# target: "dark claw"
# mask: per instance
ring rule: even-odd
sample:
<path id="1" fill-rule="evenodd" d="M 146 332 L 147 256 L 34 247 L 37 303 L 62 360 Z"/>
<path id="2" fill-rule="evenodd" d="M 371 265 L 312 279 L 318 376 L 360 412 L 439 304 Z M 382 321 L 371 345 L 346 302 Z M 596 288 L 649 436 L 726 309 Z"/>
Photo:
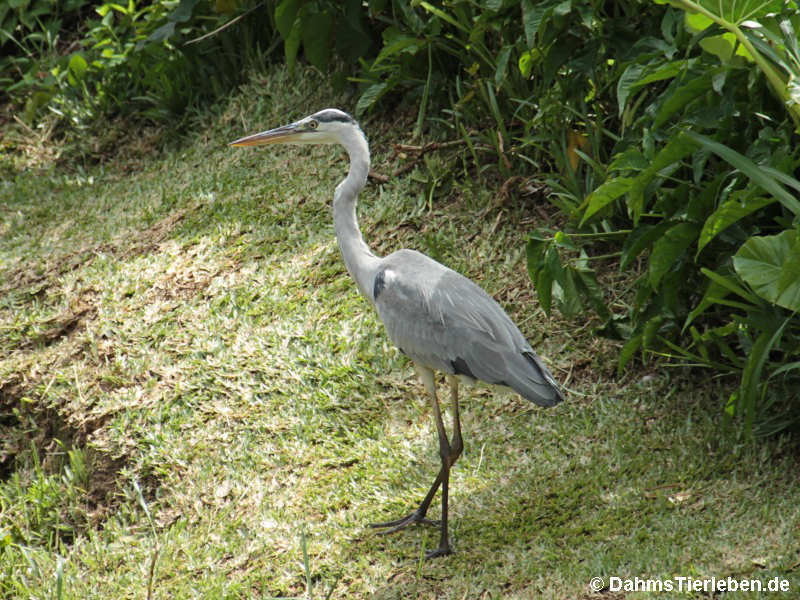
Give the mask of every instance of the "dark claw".
<path id="1" fill-rule="evenodd" d="M 444 547 L 440 547 L 434 550 L 426 552 L 426 559 L 430 559 L 451 554 L 452 552 L 451 547 L 450 549 L 449 545 Z"/>
<path id="2" fill-rule="evenodd" d="M 405 517 L 391 521 L 369 524 L 369 527 L 374 528 L 388 528 L 384 531 L 378 532 L 381 534 L 388 534 L 393 533 L 413 524 L 422 524 L 440 527 L 441 521 L 428 519 L 421 515 L 419 511 L 415 511 Z"/>

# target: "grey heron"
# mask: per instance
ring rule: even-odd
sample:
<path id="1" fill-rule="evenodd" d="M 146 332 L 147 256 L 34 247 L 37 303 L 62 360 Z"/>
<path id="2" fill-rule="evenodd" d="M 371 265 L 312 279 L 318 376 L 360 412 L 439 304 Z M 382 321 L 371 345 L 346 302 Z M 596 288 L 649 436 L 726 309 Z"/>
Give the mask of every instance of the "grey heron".
<path id="1" fill-rule="evenodd" d="M 361 293 L 376 310 L 390 339 L 413 363 L 430 399 L 437 429 L 441 465 L 438 475 L 418 508 L 402 518 L 370 525 L 390 534 L 416 522 L 440 526 L 439 547 L 427 554 L 428 558 L 452 553 L 448 532 L 448 490 L 450 470 L 463 450 L 458 401 L 459 378 L 476 380 L 511 388 L 523 397 L 541 406 L 551 406 L 563 400 L 558 384 L 515 324 L 492 297 L 469 279 L 415 250 L 402 249 L 383 257 L 376 256 L 363 239 L 357 219 L 356 208 L 357 196 L 365 185 L 370 167 L 370 155 L 367 140 L 359 125 L 350 115 L 337 109 L 325 109 L 293 123 L 241 138 L 229 144 L 233 146 L 255 146 L 279 143 L 308 144 L 341 144 L 349 154 L 350 165 L 347 177 L 336 187 L 333 200 L 333 217 L 336 236 L 346 267 Z M 451 390 L 452 432 L 448 438 L 437 396 L 434 370 L 446 374 Z M 433 521 L 426 518 L 429 505 L 441 486 L 441 520 Z"/>

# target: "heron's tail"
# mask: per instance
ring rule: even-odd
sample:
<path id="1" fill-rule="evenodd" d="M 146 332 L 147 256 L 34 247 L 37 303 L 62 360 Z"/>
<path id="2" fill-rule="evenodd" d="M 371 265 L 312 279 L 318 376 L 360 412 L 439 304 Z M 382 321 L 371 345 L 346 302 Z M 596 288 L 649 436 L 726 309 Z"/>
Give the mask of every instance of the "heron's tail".
<path id="1" fill-rule="evenodd" d="M 540 406 L 547 407 L 552 406 L 564 400 L 564 396 L 553 376 L 539 358 L 533 352 L 523 351 L 517 355 L 518 359 L 512 370 L 511 368 L 506 384 L 513 389 L 524 398 Z"/>

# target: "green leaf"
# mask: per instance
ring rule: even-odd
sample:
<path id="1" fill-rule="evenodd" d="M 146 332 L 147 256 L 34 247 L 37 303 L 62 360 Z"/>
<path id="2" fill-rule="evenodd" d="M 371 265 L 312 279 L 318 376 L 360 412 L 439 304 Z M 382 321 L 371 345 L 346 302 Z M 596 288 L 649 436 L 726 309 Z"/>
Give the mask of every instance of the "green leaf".
<path id="1" fill-rule="evenodd" d="M 649 261 L 648 272 L 648 279 L 651 287 L 655 290 L 663 277 L 686 251 L 696 238 L 699 227 L 696 223 L 679 223 L 666 231 L 663 236 L 655 242 Z"/>
<path id="2" fill-rule="evenodd" d="M 84 57 L 79 53 L 75 52 L 70 58 L 68 65 L 68 80 L 71 85 L 77 85 L 78 82 L 83 79 L 84 74 L 88 68 L 88 64 Z"/>
<path id="3" fill-rule="evenodd" d="M 667 143 L 656 155 L 651 162 L 650 166 L 639 174 L 634 180 L 629 192 L 628 201 L 629 209 L 634 219 L 634 223 L 638 223 L 639 218 L 644 209 L 645 204 L 644 197 L 644 192 L 647 186 L 659 172 L 697 150 L 697 143 L 682 133 L 678 135 L 670 139 Z"/>
<path id="4" fill-rule="evenodd" d="M 346 62 L 357 62 L 368 52 L 373 42 L 373 38 L 365 28 L 363 21 L 363 10 L 361 0 L 345 0 L 344 5 L 344 19 L 336 23 L 336 49 L 339 56 Z"/>
<path id="5" fill-rule="evenodd" d="M 649 248 L 655 240 L 661 237 L 665 231 L 675 224 L 671 221 L 663 221 L 655 225 L 649 224 L 639 224 L 626 238 L 621 251 L 620 271 L 624 271 L 629 267 L 632 262 L 645 248 Z"/>
<path id="6" fill-rule="evenodd" d="M 551 314 L 553 277 L 551 273 L 548 269 L 542 269 L 537 275 L 535 279 L 535 285 L 538 299 L 544 311 L 548 316 Z"/>
<path id="7" fill-rule="evenodd" d="M 381 82 L 369 86 L 361 95 L 356 105 L 355 111 L 357 116 L 359 116 L 373 107 L 381 97 L 391 89 L 388 82 Z"/>
<path id="8" fill-rule="evenodd" d="M 670 91 L 667 97 L 656 112 L 653 123 L 653 128 L 656 129 L 666 122 L 670 117 L 696 98 L 704 94 L 709 90 L 712 89 L 713 77 L 716 73 L 717 69 L 707 71 L 707 72 Z"/>
<path id="9" fill-rule="evenodd" d="M 549 245 L 549 238 L 545 238 L 537 237 L 537 233 L 535 232 L 530 236 L 526 245 L 526 250 L 527 268 L 530 276 L 533 280 L 537 271 L 541 269 L 544 263 L 544 255 L 546 250 Z"/>
<path id="10" fill-rule="evenodd" d="M 283 0 L 276 6 L 274 16 L 276 26 L 282 38 L 286 41 L 291 33 L 301 4 L 301 0 Z"/>
<path id="11" fill-rule="evenodd" d="M 494 80 L 495 80 L 495 85 L 499 88 L 504 82 L 506 78 L 508 65 L 509 60 L 513 46 L 506 46 L 499 53 L 496 60 L 496 68 Z"/>
<path id="12" fill-rule="evenodd" d="M 700 40 L 699 44 L 705 51 L 718 57 L 724 63 L 729 63 L 733 57 L 735 50 L 739 50 L 741 46 L 737 44 L 737 40 L 735 35 L 731 33 L 725 33 L 723 34 L 704 38 Z"/>
<path id="13" fill-rule="evenodd" d="M 628 67 L 619 78 L 617 85 L 618 113 L 622 116 L 627 99 L 632 92 L 650 83 L 667 79 L 672 79 L 686 68 L 687 61 L 683 60 L 679 60 L 660 65 L 656 70 L 649 71 L 646 65 L 633 64 Z"/>
<path id="14" fill-rule="evenodd" d="M 333 20 L 330 15 L 323 12 L 316 12 L 311 14 L 304 20 L 302 28 L 302 41 L 304 53 L 307 60 L 321 71 L 327 71 L 330 56 L 331 44 L 331 34 L 333 26 Z"/>
<path id="15" fill-rule="evenodd" d="M 618 374 L 621 375 L 628 362 L 632 359 L 634 355 L 642 346 L 643 336 L 640 334 L 633 336 L 625 343 L 620 351 L 618 362 Z"/>
<path id="16" fill-rule="evenodd" d="M 376 15 L 383 11 L 388 1 L 389 0 L 369 0 L 368 4 L 369 10 L 371 15 Z"/>
<path id="17" fill-rule="evenodd" d="M 168 17 L 169 20 L 182 23 L 188 21 L 192 15 L 195 7 L 199 2 L 199 0 L 180 0 L 180 4 Z"/>
<path id="18" fill-rule="evenodd" d="M 768 301 L 793 311 L 800 311 L 800 240 L 795 230 L 788 230 L 776 235 L 754 237 L 745 242 L 733 258 L 734 268 L 741 279 L 747 283 L 757 295 Z"/>
<path id="19" fill-rule="evenodd" d="M 693 0 L 692 2 L 679 2 L 680 7 L 691 9 L 693 4 L 697 5 L 718 19 L 724 20 L 731 24 L 737 25 L 748 19 L 757 19 L 772 13 L 780 12 L 784 0 Z"/>
<path id="20" fill-rule="evenodd" d="M 739 405 L 743 410 L 746 423 L 746 429 L 749 433 L 752 428 L 759 392 L 759 387 L 763 388 L 766 384 L 758 385 L 761 381 L 761 374 L 770 352 L 779 342 L 784 329 L 792 318 L 791 316 L 786 318 L 783 322 L 774 332 L 764 331 L 760 334 L 748 353 L 748 357 L 743 369 L 741 382 L 739 390 Z"/>
<path id="21" fill-rule="evenodd" d="M 531 74 L 533 63 L 533 54 L 529 51 L 525 51 L 520 57 L 518 61 L 518 67 L 520 72 L 523 77 L 528 78 Z"/>
<path id="22" fill-rule="evenodd" d="M 528 48 L 533 48 L 535 45 L 535 40 L 540 30 L 543 21 L 549 13 L 552 13 L 555 2 L 534 2 L 534 0 L 523 0 L 521 4 L 523 28 L 525 33 L 526 43 Z"/>
<path id="23" fill-rule="evenodd" d="M 743 173 L 756 184 L 771 194 L 796 216 L 800 215 L 800 201 L 781 186 L 776 180 L 750 159 L 730 148 L 703 135 L 692 132 L 685 132 L 687 136 L 720 157 Z"/>
<path id="24" fill-rule="evenodd" d="M 627 99 L 633 89 L 634 84 L 640 79 L 645 70 L 645 65 L 633 64 L 627 67 L 620 77 L 617 82 L 618 115 L 622 115 L 624 111 Z"/>
<path id="25" fill-rule="evenodd" d="M 402 34 L 396 29 L 390 32 L 393 28 L 389 28 L 383 32 L 383 39 L 384 45 L 375 60 L 374 65 L 378 65 L 383 61 L 398 54 L 407 54 L 414 55 L 422 48 L 425 43 L 422 39 Z"/>
<path id="26" fill-rule="evenodd" d="M 753 305 L 758 306 L 760 302 L 757 297 L 748 292 L 729 277 L 715 272 L 703 267 L 701 271 L 704 275 L 723 288 L 738 295 Z"/>
<path id="27" fill-rule="evenodd" d="M 697 254 L 713 239 L 720 233 L 741 219 L 766 206 L 775 202 L 772 198 L 759 197 L 753 198 L 741 194 L 722 203 L 706 220 L 699 236 Z"/>
<path id="28" fill-rule="evenodd" d="M 147 41 L 154 42 L 161 42 L 171 37 L 175 30 L 176 22 L 172 21 L 169 21 L 156 29 L 148 36 Z M 110 56 L 110 54 L 103 54 L 106 56 Z"/>
<path id="29" fill-rule="evenodd" d="M 463 32 L 469 34 L 470 30 L 447 13 L 439 8 L 436 7 L 427 2 L 423 1 L 419 3 L 424 9 L 457 28 Z"/>
<path id="30" fill-rule="evenodd" d="M 637 89 L 651 83 L 673 78 L 683 71 L 687 66 L 687 60 L 678 60 L 676 61 L 672 61 L 662 65 L 657 69 L 646 74 L 632 85 Z"/>
<path id="31" fill-rule="evenodd" d="M 584 296 L 588 299 L 589 303 L 600 318 L 604 320 L 610 320 L 611 314 L 606 305 L 602 287 L 598 281 L 594 270 L 586 269 L 576 269 L 577 278 L 576 283 L 578 288 Z"/>
<path id="32" fill-rule="evenodd" d="M 297 17 L 288 35 L 284 40 L 284 53 L 287 66 L 289 73 L 293 75 L 297 56 L 302 40 L 302 23 L 300 18 Z"/>
<path id="33" fill-rule="evenodd" d="M 687 329 L 696 318 L 711 306 L 727 296 L 731 291 L 727 288 L 722 286 L 718 281 L 711 279 L 701 300 L 693 310 L 688 315 L 681 330 L 681 334 Z M 724 277 L 721 274 L 717 277 Z"/>
<path id="34" fill-rule="evenodd" d="M 632 146 L 622 152 L 615 155 L 608 167 L 608 171 L 624 170 L 643 171 L 651 164 L 638 148 Z"/>
<path id="35" fill-rule="evenodd" d="M 630 190 L 634 180 L 627 177 L 620 177 L 608 180 L 602 184 L 588 196 L 586 202 L 587 206 L 580 223 L 581 226 L 592 216 L 606 206 Z"/>
<path id="36" fill-rule="evenodd" d="M 579 277 L 577 271 L 572 268 L 563 269 L 564 274 L 563 281 L 555 281 L 559 286 L 559 290 L 554 290 L 556 296 L 559 302 L 559 309 L 566 317 L 571 318 L 580 313 L 583 308 L 580 298 L 581 298 L 578 288 L 578 283 Z"/>

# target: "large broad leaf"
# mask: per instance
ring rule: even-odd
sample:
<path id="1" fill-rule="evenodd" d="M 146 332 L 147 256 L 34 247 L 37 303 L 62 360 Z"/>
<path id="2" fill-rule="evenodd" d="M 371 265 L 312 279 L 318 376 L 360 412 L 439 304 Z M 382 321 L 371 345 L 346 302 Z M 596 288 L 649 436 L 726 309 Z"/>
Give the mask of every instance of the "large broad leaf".
<path id="1" fill-rule="evenodd" d="M 301 16 L 298 16 L 289 32 L 288 36 L 284 40 L 284 53 L 287 66 L 289 73 L 293 75 L 298 52 L 302 41 L 302 23 Z"/>
<path id="2" fill-rule="evenodd" d="M 800 311 L 800 240 L 796 230 L 787 230 L 778 235 L 754 237 L 745 242 L 733 258 L 734 267 L 739 277 L 749 285 L 761 297 L 768 301 L 793 311 Z"/>
<path id="3" fill-rule="evenodd" d="M 169 20 L 181 23 L 188 21 L 192 16 L 195 7 L 199 2 L 199 0 L 181 0 L 178 7 L 170 14 L 168 18 Z"/>
<path id="4" fill-rule="evenodd" d="M 522 0 L 521 4 L 523 28 L 525 33 L 527 48 L 534 48 L 535 44 L 536 38 L 539 33 L 543 23 L 553 11 L 557 3 L 558 5 L 558 0 L 552 0 L 545 2 L 535 2 L 535 0 Z"/>
<path id="5" fill-rule="evenodd" d="M 746 20 L 760 18 L 768 14 L 780 12 L 784 0 L 654 0 L 659 4 L 671 4 L 692 12 L 700 12 L 731 24 L 737 25 Z"/>
<path id="6" fill-rule="evenodd" d="M 363 21 L 363 8 L 360 0 L 346 0 L 344 4 L 344 20 L 337 21 L 335 39 L 337 53 L 343 58 L 346 63 L 356 62 L 368 52 L 372 43 L 372 37 L 365 27 Z"/>

